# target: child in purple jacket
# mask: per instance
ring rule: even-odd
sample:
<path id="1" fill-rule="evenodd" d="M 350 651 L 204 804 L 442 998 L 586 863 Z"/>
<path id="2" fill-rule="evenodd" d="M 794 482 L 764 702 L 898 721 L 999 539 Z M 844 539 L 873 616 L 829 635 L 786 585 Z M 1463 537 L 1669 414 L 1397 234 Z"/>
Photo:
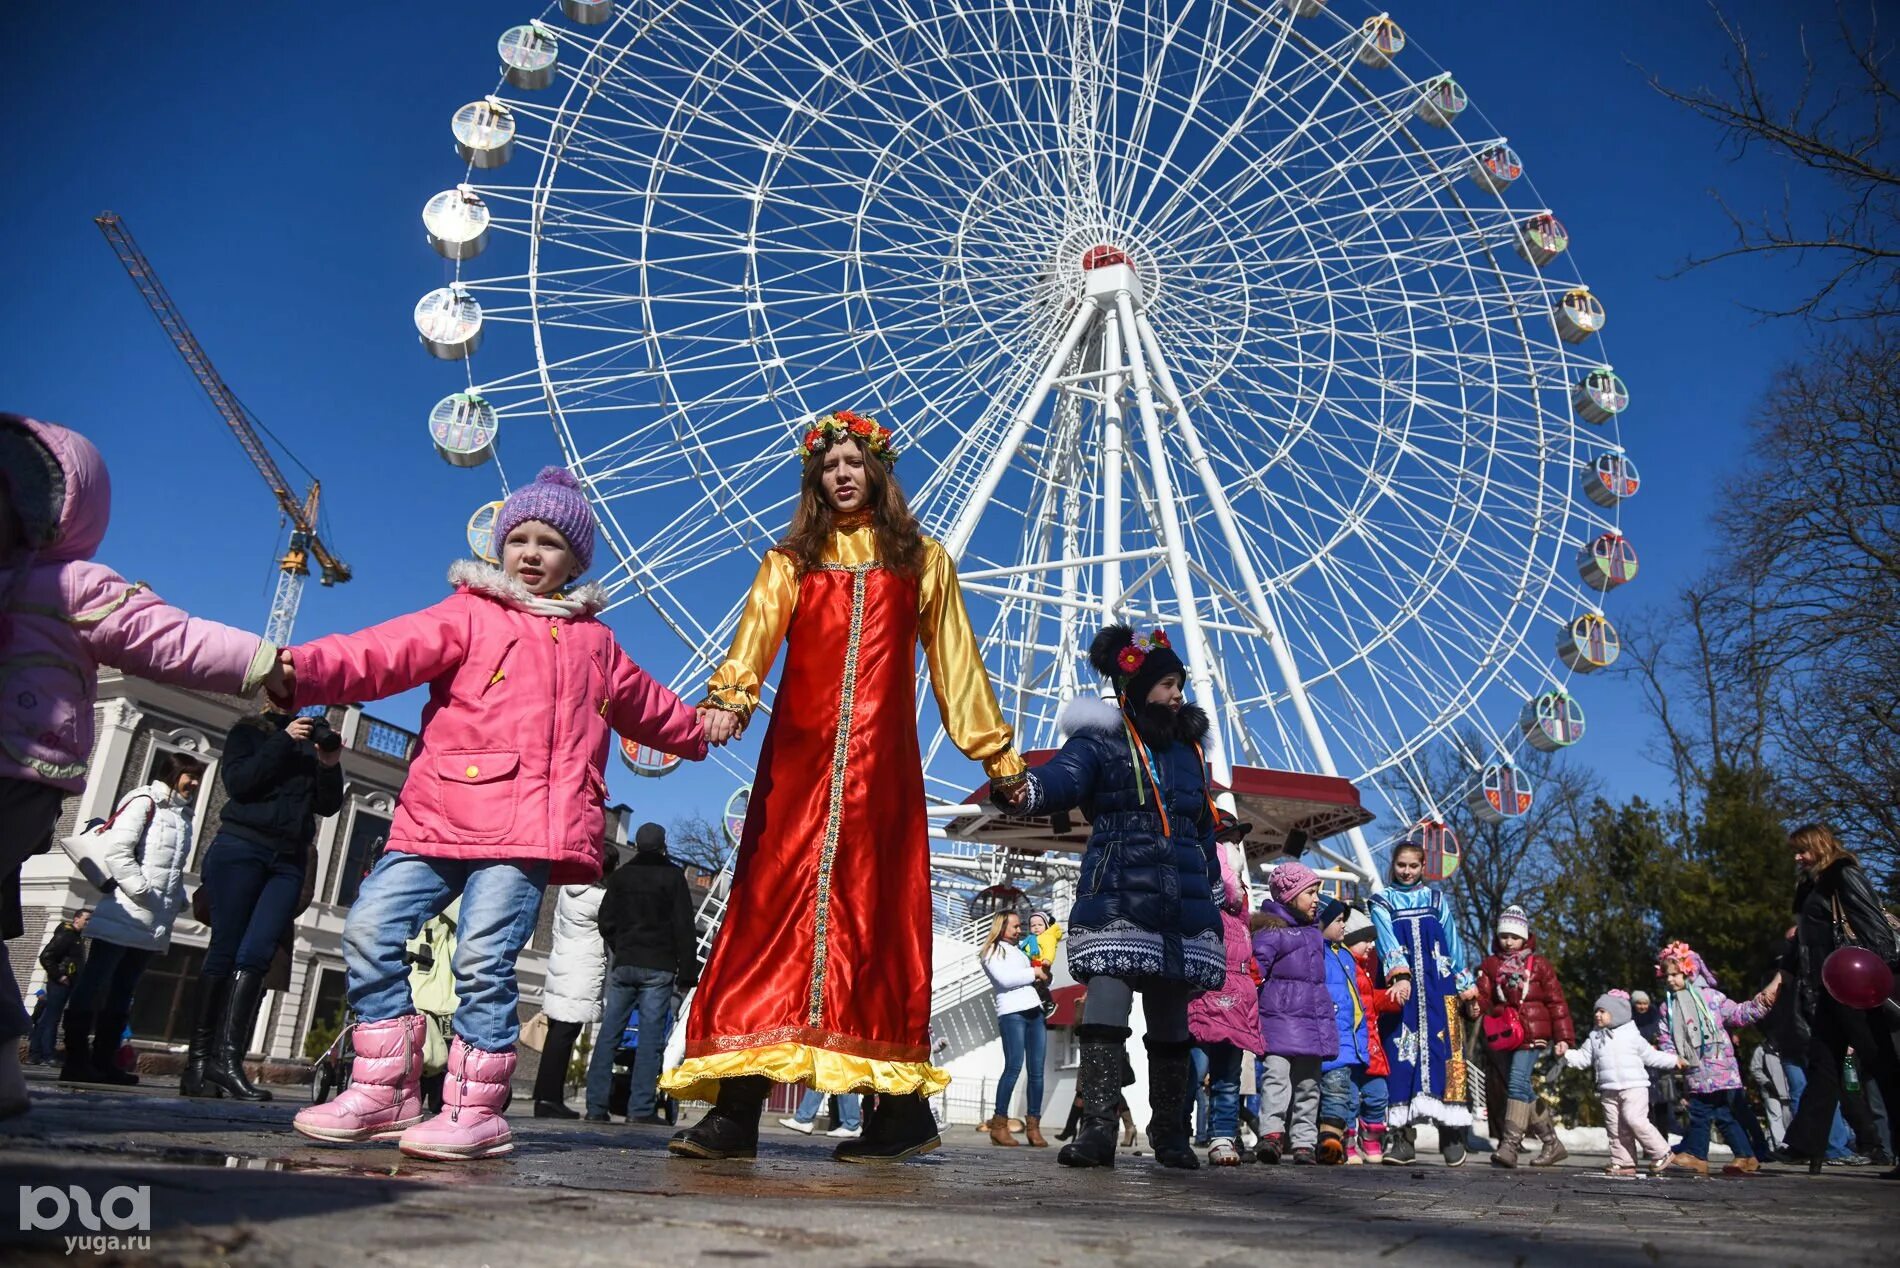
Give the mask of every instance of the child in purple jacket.
<path id="1" fill-rule="evenodd" d="M 1261 1106 L 1262 1135 L 1255 1155 L 1261 1163 L 1278 1164 L 1291 1141 L 1293 1162 L 1300 1164 L 1316 1163 L 1321 1065 L 1338 1054 L 1333 1002 L 1326 984 L 1324 938 L 1315 920 L 1319 897 L 1319 878 L 1304 864 L 1289 861 L 1276 868 L 1267 881 L 1272 898 L 1252 918 L 1254 954 L 1262 979 L 1258 995 L 1260 1024 L 1268 1055 L 1262 1061 L 1266 1081 Z"/>
<path id="2" fill-rule="evenodd" d="M 1738 1116 L 1753 1114 L 1743 1091 L 1737 1058 L 1727 1029 L 1738 1029 L 1762 1020 L 1774 1002 L 1778 987 L 1773 985 L 1747 1002 L 1732 1001 L 1716 988 L 1712 974 L 1688 944 L 1678 941 L 1664 947 L 1657 962 L 1667 988 L 1660 1007 L 1658 1046 L 1663 1052 L 1680 1057 L 1686 1066 L 1690 1123 L 1671 1165 L 1694 1175 L 1708 1175 L 1707 1157 L 1712 1123 L 1720 1129 L 1735 1158 L 1723 1171 L 1731 1176 L 1758 1172 L 1760 1164 Z"/>

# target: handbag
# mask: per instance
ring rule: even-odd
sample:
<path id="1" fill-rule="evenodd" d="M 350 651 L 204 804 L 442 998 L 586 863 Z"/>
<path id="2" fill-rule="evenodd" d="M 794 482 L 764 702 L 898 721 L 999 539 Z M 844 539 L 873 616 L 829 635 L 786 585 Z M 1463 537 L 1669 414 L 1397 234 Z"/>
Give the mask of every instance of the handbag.
<path id="1" fill-rule="evenodd" d="M 548 1032 L 550 1019 L 544 1010 L 537 1013 L 520 1027 L 519 1040 L 520 1045 L 538 1052 L 544 1049 Z"/>
<path id="2" fill-rule="evenodd" d="M 71 858 L 87 881 L 104 892 L 110 892 L 108 886 L 117 886 L 105 861 L 105 835 L 128 806 L 139 797 L 144 797 L 156 807 L 156 801 L 147 793 L 139 791 L 127 797 L 113 812 L 111 816 L 59 840 L 60 846 Z M 142 862 L 144 832 L 134 846 L 134 858 Z"/>
<path id="3" fill-rule="evenodd" d="M 1512 1052 L 1524 1047 L 1528 1037 L 1521 1013 L 1516 1006 L 1505 1004 L 1498 1012 L 1485 1014 L 1481 1022 L 1482 1037 L 1487 1048 L 1494 1052 Z"/>

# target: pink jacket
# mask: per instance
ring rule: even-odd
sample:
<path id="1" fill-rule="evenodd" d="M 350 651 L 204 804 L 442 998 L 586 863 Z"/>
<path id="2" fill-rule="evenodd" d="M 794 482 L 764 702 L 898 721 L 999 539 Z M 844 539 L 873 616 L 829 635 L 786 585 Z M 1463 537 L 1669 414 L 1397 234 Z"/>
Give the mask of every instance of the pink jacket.
<path id="1" fill-rule="evenodd" d="M 101 454 L 88 440 L 65 427 L 2 413 L 0 427 L 23 427 L 50 455 L 63 481 L 56 538 L 36 552 L 25 552 L 0 566 L 0 777 L 48 784 L 69 792 L 82 791 L 92 747 L 97 668 L 102 664 L 151 680 L 229 694 L 252 695 L 276 658 L 276 648 L 253 634 L 189 615 L 163 602 L 142 582 L 133 583 L 91 558 L 104 537 L 110 514 L 110 482 Z"/>
<path id="2" fill-rule="evenodd" d="M 1217 845 L 1221 863 L 1223 894 L 1220 908 L 1227 967 L 1223 987 L 1205 992 L 1189 1001 L 1188 1016 L 1190 1035 L 1201 1044 L 1224 1042 L 1261 1056 L 1265 1051 L 1258 1011 L 1258 989 L 1252 969 L 1253 954 L 1248 925 L 1249 899 L 1244 879 L 1244 855 L 1240 846 L 1224 842 Z"/>
<path id="3" fill-rule="evenodd" d="M 600 877 L 610 730 L 690 760 L 703 760 L 708 746 L 693 709 L 631 661 L 595 614 L 606 602 L 598 586 L 581 586 L 569 600 L 570 615 L 533 611 L 549 607 L 495 567 L 464 561 L 450 570 L 454 594 L 427 609 L 348 635 L 333 635 L 293 649 L 297 704 L 363 702 L 429 684 L 420 740 L 396 808 L 387 848 L 432 857 L 464 859 L 548 859 L 551 885 L 586 884 Z"/>

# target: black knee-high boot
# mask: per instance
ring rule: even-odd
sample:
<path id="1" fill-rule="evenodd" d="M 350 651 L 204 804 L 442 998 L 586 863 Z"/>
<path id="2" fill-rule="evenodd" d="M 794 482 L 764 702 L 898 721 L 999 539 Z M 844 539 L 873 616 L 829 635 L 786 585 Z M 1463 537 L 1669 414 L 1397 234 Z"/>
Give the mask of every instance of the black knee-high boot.
<path id="1" fill-rule="evenodd" d="M 1131 1032 L 1125 1027 L 1084 1024 L 1076 1029 L 1081 1054 L 1077 1078 L 1077 1096 L 1081 1103 L 1081 1121 L 1073 1140 L 1059 1152 L 1058 1161 L 1061 1165 L 1081 1168 L 1114 1166 L 1117 1145 L 1118 1105 L 1121 1095 L 1126 1041 Z"/>
<path id="2" fill-rule="evenodd" d="M 771 1084 L 764 1076 L 752 1075 L 726 1079 L 720 1082 L 716 1104 L 696 1124 L 675 1134 L 669 1143 L 669 1152 L 676 1156 L 710 1160 L 756 1158 L 760 1118 Z"/>
<path id="3" fill-rule="evenodd" d="M 93 1077 L 95 1082 L 118 1086 L 137 1086 L 140 1081 L 138 1075 L 120 1070 L 117 1061 L 128 1015 L 124 1010 L 99 1012 L 96 1020 L 91 1050 Z"/>
<path id="4" fill-rule="evenodd" d="M 222 975 L 199 977 L 193 1001 L 192 1020 L 186 1066 L 181 1076 L 180 1094 L 187 1097 L 220 1097 L 223 1088 L 206 1080 L 206 1070 L 216 1042 L 218 1026 L 227 1000 L 230 977 Z"/>
<path id="5" fill-rule="evenodd" d="M 72 1082 L 94 1082 L 91 1047 L 96 1015 L 91 1009 L 79 1009 L 69 1006 L 63 1016 L 65 1052 L 59 1079 Z"/>
<path id="6" fill-rule="evenodd" d="M 241 969 L 232 976 L 212 1052 L 205 1068 L 204 1080 L 236 1099 L 261 1102 L 272 1100 L 271 1093 L 252 1084 L 245 1071 L 244 1062 L 263 992 L 263 973 Z"/>
<path id="7" fill-rule="evenodd" d="M 1181 1169 L 1198 1169 L 1200 1162 L 1194 1151 L 1186 1111 L 1192 1095 L 1191 1041 L 1157 1041 L 1149 1037 L 1145 1042 L 1148 1052 L 1151 1119 L 1147 1129 L 1158 1165 Z"/>
<path id="8" fill-rule="evenodd" d="M 1083 1105 L 1079 1095 L 1073 1099 L 1063 1128 L 1055 1138 L 1064 1142 L 1074 1138 L 1083 1113 Z"/>

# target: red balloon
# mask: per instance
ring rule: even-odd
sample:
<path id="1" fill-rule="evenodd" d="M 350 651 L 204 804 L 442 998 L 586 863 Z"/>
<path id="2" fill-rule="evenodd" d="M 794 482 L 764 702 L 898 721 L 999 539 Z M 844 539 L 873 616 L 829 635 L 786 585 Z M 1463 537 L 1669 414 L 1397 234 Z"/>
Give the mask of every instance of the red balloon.
<path id="1" fill-rule="evenodd" d="M 1859 946 L 1842 946 L 1833 952 L 1823 964 L 1822 981 L 1828 992 L 1840 1003 L 1850 1008 L 1866 1010 L 1882 1007 L 1894 989 L 1895 978 L 1892 969 L 1874 952 Z"/>

